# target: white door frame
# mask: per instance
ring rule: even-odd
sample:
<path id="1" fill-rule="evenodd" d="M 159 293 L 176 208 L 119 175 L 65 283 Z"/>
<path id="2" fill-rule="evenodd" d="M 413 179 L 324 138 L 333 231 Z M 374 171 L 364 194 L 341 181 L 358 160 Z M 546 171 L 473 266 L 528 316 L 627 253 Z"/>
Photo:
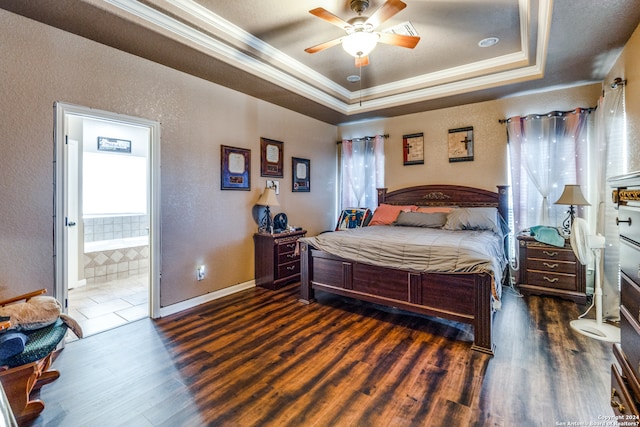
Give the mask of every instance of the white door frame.
<path id="1" fill-rule="evenodd" d="M 160 225 L 160 123 L 150 120 L 59 102 L 55 102 L 54 107 L 54 194 L 55 200 L 54 211 L 55 296 L 67 312 L 67 295 L 69 275 L 66 255 L 68 250 L 65 229 L 65 213 L 66 207 L 65 184 L 66 169 L 65 158 L 65 144 L 67 124 L 66 115 L 73 115 L 144 127 L 150 130 L 149 163 L 150 167 L 149 182 L 150 189 L 149 193 L 148 208 L 150 224 L 149 240 L 150 256 L 150 317 L 155 318 L 160 317 L 160 282 L 161 278 Z"/>

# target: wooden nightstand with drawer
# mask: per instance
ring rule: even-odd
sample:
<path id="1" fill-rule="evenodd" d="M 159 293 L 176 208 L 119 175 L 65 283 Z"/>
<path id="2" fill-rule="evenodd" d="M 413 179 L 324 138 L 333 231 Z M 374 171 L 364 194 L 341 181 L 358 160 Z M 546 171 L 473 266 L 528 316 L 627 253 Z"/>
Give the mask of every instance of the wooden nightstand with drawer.
<path id="1" fill-rule="evenodd" d="M 300 257 L 296 250 L 297 240 L 306 234 L 306 230 L 295 231 L 275 234 L 259 233 L 254 234 L 255 252 L 254 250 L 255 262 L 255 281 L 257 286 L 261 286 L 273 290 L 278 289 L 288 283 L 299 280 L 300 276 Z"/>
<path id="2" fill-rule="evenodd" d="M 517 236 L 519 253 L 519 260 L 520 264 L 518 278 L 518 288 L 524 294 L 548 295 L 572 300 L 580 304 L 586 304 L 586 268 L 577 259 L 570 245 L 569 240 L 565 240 L 565 244 L 562 248 L 539 242 L 528 234 L 523 233 Z"/>

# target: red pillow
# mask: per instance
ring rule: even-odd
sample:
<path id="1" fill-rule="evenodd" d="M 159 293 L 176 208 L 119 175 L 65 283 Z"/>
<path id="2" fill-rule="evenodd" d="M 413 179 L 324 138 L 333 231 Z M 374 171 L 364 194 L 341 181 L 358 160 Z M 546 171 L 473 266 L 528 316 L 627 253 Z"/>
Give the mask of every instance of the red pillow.
<path id="1" fill-rule="evenodd" d="M 369 224 L 370 226 L 377 225 L 389 225 L 396 221 L 397 217 L 399 216 L 400 212 L 409 212 L 417 210 L 417 206 L 413 205 L 395 205 L 381 204 L 375 211 L 372 219 Z"/>

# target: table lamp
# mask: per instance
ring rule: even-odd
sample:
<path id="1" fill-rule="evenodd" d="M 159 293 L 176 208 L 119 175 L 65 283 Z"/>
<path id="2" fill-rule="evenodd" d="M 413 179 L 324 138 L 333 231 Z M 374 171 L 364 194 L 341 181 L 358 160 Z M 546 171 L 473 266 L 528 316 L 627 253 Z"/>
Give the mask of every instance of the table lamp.
<path id="1" fill-rule="evenodd" d="M 590 206 L 590 203 L 585 198 L 579 185 L 565 185 L 563 192 L 559 199 L 554 203 L 561 205 L 570 205 L 567 218 L 562 222 L 562 229 L 565 235 L 570 235 L 573 222 L 575 215 L 575 206 Z"/>
<path id="2" fill-rule="evenodd" d="M 267 186 L 256 203 L 258 205 L 265 206 L 265 212 L 263 216 L 260 221 L 260 225 L 259 230 L 263 232 L 273 233 L 273 221 L 270 210 L 270 206 L 279 206 L 276 196 L 274 188 L 268 187 Z"/>

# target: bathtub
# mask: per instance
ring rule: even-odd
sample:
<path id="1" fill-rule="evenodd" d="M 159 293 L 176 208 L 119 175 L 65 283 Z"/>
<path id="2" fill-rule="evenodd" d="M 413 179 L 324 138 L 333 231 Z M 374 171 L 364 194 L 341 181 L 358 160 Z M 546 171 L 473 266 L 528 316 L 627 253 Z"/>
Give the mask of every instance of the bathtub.
<path id="1" fill-rule="evenodd" d="M 149 235 L 89 242 L 84 242 L 84 273 L 87 284 L 105 282 L 148 273 L 149 263 Z"/>
<path id="2" fill-rule="evenodd" d="M 147 246 L 149 243 L 149 235 L 141 236 L 98 241 L 88 242 L 84 242 L 84 253 L 97 252 L 128 248 L 134 247 Z"/>

